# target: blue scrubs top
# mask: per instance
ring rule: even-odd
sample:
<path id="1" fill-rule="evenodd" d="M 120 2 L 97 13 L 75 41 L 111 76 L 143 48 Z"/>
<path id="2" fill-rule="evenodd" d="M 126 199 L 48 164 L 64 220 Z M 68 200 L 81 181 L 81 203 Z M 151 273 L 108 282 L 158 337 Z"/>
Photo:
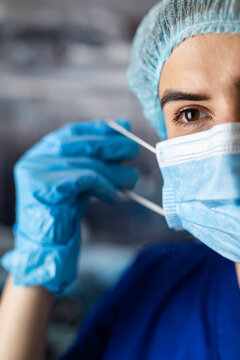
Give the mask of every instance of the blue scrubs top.
<path id="1" fill-rule="evenodd" d="M 162 360 L 240 360 L 240 295 L 234 263 L 222 257 L 204 245 L 196 243 L 185 243 L 183 244 L 161 244 L 153 245 L 140 252 L 135 261 L 123 275 L 117 285 L 112 288 L 98 302 L 81 328 L 75 342 L 62 359 L 67 360 Z"/>

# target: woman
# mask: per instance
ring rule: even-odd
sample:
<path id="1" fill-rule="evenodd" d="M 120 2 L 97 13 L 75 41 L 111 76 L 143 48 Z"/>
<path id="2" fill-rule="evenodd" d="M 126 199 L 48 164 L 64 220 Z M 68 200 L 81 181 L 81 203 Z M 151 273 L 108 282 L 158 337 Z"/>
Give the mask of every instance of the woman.
<path id="1" fill-rule="evenodd" d="M 169 360 L 240 359 L 240 268 L 239 217 L 240 91 L 240 0 L 210 0 L 164 0 L 153 8 L 140 25 L 134 43 L 131 62 L 128 73 L 128 83 L 143 105 L 145 114 L 164 141 L 157 146 L 158 158 L 164 179 L 164 207 L 169 227 L 182 226 L 206 244 L 155 245 L 143 250 L 115 287 L 100 300 L 81 329 L 74 344 L 62 359 L 103 359 L 107 360 L 164 359 Z M 1 303 L 0 315 L 1 359 L 43 359 L 48 322 L 54 292 L 60 292 L 75 278 L 79 239 L 78 221 L 85 214 L 90 194 L 112 203 L 116 197 L 116 189 L 134 188 L 138 175 L 135 170 L 122 167 L 121 162 L 136 155 L 138 149 L 134 143 L 109 129 L 102 121 L 85 124 L 69 125 L 47 136 L 21 159 L 15 168 L 17 199 L 16 222 L 14 228 L 16 240 L 15 249 L 3 258 L 2 263 L 11 274 L 7 282 Z M 121 125 L 129 127 L 122 119 Z"/>

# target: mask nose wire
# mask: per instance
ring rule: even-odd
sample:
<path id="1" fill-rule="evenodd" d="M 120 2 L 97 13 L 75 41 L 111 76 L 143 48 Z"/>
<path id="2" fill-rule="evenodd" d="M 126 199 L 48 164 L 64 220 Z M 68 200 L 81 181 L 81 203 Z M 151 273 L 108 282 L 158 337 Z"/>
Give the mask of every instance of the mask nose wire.
<path id="1" fill-rule="evenodd" d="M 145 207 L 162 216 L 166 216 L 165 215 L 163 208 L 149 200 L 131 191 L 118 191 L 118 193 L 121 197 L 126 198 L 126 197 L 140 204 Z M 106 119 L 105 121 L 108 126 L 117 131 L 123 135 L 131 139 L 139 144 L 156 155 L 156 149 L 152 146 L 140 138 L 124 128 L 120 125 L 114 121 L 110 119 Z"/>

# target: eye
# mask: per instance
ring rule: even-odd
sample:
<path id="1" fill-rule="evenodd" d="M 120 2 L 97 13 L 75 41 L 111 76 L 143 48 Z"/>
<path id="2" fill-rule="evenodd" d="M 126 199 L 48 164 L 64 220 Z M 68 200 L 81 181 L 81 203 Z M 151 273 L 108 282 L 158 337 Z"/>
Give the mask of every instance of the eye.
<path id="1" fill-rule="evenodd" d="M 211 116 L 207 113 L 198 109 L 193 108 L 189 108 L 189 109 L 182 110 L 178 112 L 173 116 L 175 116 L 172 121 L 175 123 L 179 123 L 183 125 L 185 124 L 185 125 L 189 124 L 190 126 L 190 123 L 199 121 L 200 120 L 207 117 L 208 118 Z"/>
<path id="2" fill-rule="evenodd" d="M 190 109 L 188 110 L 183 113 L 183 118 L 182 116 L 183 121 L 190 122 L 199 120 L 200 116 L 200 113 L 204 113 L 198 110 L 194 109 Z"/>

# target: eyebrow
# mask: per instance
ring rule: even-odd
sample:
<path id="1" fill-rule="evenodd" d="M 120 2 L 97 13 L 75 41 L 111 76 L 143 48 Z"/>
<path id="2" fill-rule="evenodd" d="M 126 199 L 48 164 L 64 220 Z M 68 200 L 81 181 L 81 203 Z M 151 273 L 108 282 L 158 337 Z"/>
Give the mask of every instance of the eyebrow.
<path id="1" fill-rule="evenodd" d="M 189 93 L 180 91 L 172 90 L 166 90 L 163 95 L 162 99 L 160 100 L 161 102 L 161 107 L 163 108 L 167 103 L 172 102 L 184 100 L 195 101 L 204 101 L 212 99 L 208 96 L 209 95 L 203 94 Z"/>

